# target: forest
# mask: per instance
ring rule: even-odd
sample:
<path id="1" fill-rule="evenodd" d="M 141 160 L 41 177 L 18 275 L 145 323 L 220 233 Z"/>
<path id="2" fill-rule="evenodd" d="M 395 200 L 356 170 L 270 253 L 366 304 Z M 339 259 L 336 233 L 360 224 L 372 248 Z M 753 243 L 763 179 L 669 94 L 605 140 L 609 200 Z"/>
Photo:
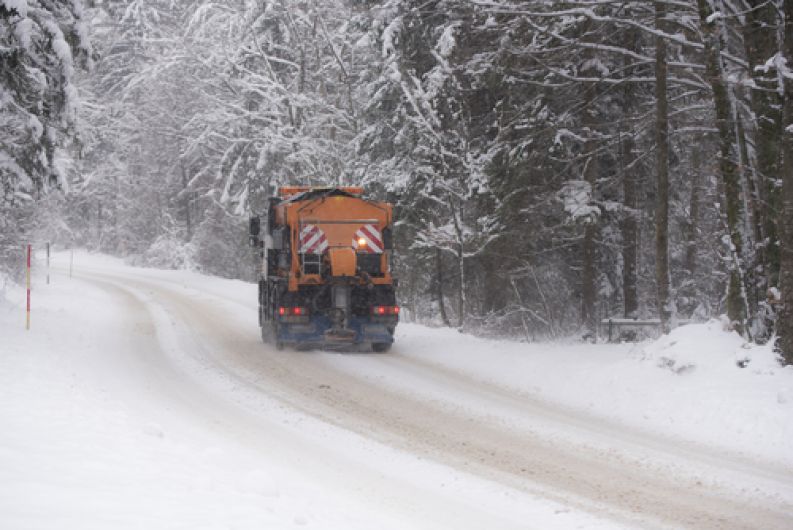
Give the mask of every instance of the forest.
<path id="1" fill-rule="evenodd" d="M 680 320 L 705 320 L 723 315 L 745 339 L 762 343 L 773 339 L 786 362 L 793 365 L 793 0 L 522 1 L 518 0 L 0 0 L 0 275 L 19 280 L 22 244 L 47 242 L 117 255 L 144 266 L 193 269 L 229 278 L 253 279 L 254 262 L 247 238 L 247 217 L 262 212 L 267 198 L 280 185 L 357 185 L 397 206 L 396 259 L 400 303 L 407 318 L 484 335 L 508 336 L 530 341 L 595 334 L 602 318 L 658 318 L 666 332 Z"/>

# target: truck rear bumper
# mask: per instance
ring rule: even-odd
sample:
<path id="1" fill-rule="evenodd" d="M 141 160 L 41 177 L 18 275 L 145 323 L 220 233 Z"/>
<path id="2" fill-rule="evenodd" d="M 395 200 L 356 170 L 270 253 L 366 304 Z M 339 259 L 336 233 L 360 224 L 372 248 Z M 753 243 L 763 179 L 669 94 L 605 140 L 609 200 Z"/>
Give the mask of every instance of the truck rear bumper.
<path id="1" fill-rule="evenodd" d="M 372 318 L 358 317 L 351 318 L 347 328 L 341 330 L 333 329 L 330 319 L 326 317 L 312 317 L 308 323 L 294 324 L 283 323 L 279 325 L 277 340 L 283 344 L 306 345 L 321 347 L 325 346 L 334 347 L 375 343 L 382 344 L 389 344 L 394 342 L 392 332 L 397 322 L 395 318 L 392 322 L 374 322 Z"/>

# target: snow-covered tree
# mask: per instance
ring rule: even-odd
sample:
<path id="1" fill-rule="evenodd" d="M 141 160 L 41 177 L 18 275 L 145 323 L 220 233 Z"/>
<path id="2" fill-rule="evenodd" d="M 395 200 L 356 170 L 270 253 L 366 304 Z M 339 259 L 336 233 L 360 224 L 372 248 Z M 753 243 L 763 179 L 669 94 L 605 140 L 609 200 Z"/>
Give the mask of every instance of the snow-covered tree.
<path id="1" fill-rule="evenodd" d="M 75 173 L 73 159 L 78 141 L 77 130 L 80 96 L 74 84 L 75 70 L 89 64 L 92 54 L 82 3 L 78 0 L 64 2 L 53 0 L 1 0 L 0 5 L 0 239 L 1 252 L 6 256 L 12 255 L 26 230 L 32 213 L 22 211 L 32 207 L 32 203 L 52 189 L 68 189 Z"/>
<path id="2" fill-rule="evenodd" d="M 244 218 L 281 184 L 361 184 L 371 193 L 397 202 L 396 261 L 401 297 L 412 316 L 474 330 L 518 333 L 528 339 L 585 330 L 591 336 L 601 318 L 615 315 L 656 317 L 671 325 L 676 311 L 683 317 L 705 318 L 726 310 L 741 329 L 761 340 L 772 330 L 775 304 L 764 302 L 766 288 L 776 293 L 776 227 L 782 217 L 780 178 L 783 61 L 782 0 L 614 2 L 356 0 L 217 2 L 206 0 L 106 0 L 62 18 L 61 29 L 91 19 L 98 65 L 92 74 L 78 76 L 86 126 L 78 129 L 66 118 L 50 152 L 43 120 L 39 146 L 22 141 L 38 130 L 27 115 L 4 105 L 3 117 L 16 125 L 4 132 L 4 153 L 29 152 L 24 160 L 47 167 L 29 182 L 16 175 L 11 196 L 16 203 L 56 182 L 71 184 L 69 194 L 52 202 L 78 242 L 163 266 L 193 266 L 225 276 L 247 276 Z M 4 39 L 17 39 L 20 14 L 10 8 L 33 4 L 4 1 Z M 70 164 L 68 137 L 79 131 L 81 160 Z"/>
<path id="3" fill-rule="evenodd" d="M 780 215 L 778 219 L 781 236 L 780 254 L 781 271 L 780 278 L 782 307 L 779 315 L 778 328 L 779 337 L 777 345 L 787 364 L 793 364 L 793 0 L 785 0 L 784 5 L 785 22 L 784 47 L 780 55 L 783 59 L 779 64 L 784 85 L 784 115 L 783 158 L 781 205 Z"/>

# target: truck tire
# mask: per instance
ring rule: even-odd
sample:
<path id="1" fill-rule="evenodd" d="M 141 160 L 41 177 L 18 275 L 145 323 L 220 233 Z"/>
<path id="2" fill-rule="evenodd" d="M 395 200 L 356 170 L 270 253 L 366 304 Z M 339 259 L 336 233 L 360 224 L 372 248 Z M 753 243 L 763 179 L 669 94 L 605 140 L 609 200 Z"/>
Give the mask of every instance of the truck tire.
<path id="1" fill-rule="evenodd" d="M 389 351 L 391 349 L 392 343 L 372 343 L 372 351 L 376 353 L 385 353 Z"/>

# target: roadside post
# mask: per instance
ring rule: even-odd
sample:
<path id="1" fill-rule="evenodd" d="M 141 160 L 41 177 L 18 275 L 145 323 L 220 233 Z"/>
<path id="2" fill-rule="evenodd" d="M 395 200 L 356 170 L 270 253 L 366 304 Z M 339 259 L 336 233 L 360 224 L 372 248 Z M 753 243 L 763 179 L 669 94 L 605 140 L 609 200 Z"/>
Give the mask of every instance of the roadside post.
<path id="1" fill-rule="evenodd" d="M 69 279 L 70 278 L 71 280 L 73 272 L 74 252 L 72 248 L 70 256 Z"/>
<path id="2" fill-rule="evenodd" d="M 27 303 L 26 308 L 26 330 L 30 329 L 31 298 L 31 253 L 32 249 L 30 244 L 28 244 L 27 247 L 26 274 Z"/>
<path id="3" fill-rule="evenodd" d="M 46 282 L 48 286 L 50 283 L 50 244 L 48 241 L 46 244 L 46 263 L 47 271 Z"/>

